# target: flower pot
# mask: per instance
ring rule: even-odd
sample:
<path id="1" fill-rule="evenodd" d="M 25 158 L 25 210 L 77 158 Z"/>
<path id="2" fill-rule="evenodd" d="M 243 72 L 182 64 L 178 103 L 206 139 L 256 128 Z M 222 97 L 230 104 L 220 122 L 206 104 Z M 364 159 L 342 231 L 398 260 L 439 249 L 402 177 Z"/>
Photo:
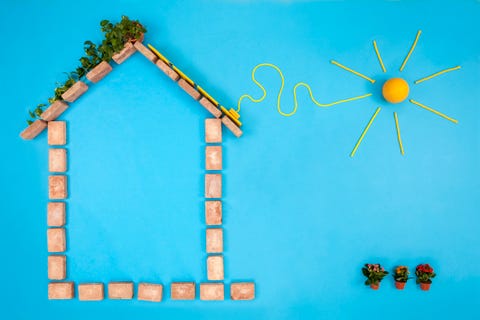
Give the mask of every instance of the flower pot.
<path id="1" fill-rule="evenodd" d="M 420 286 L 421 290 L 426 291 L 428 291 L 430 289 L 431 283 L 420 283 Z"/>
<path id="2" fill-rule="evenodd" d="M 140 37 L 137 39 L 133 39 L 130 41 L 134 43 L 138 41 L 139 42 L 143 42 L 144 38 L 144 33 L 141 33 Z"/>
<path id="3" fill-rule="evenodd" d="M 371 289 L 376 290 L 378 290 L 380 286 L 380 283 L 375 284 L 371 283 L 373 284 L 370 284 Z"/>
<path id="4" fill-rule="evenodd" d="M 141 33 L 138 39 L 134 38 L 129 39 L 130 42 L 133 43 L 138 42 L 136 41 L 140 42 L 143 42 L 144 38 L 144 33 Z M 143 25 L 139 24 L 137 25 L 141 26 Z"/>
<path id="5" fill-rule="evenodd" d="M 395 285 L 396 289 L 401 290 L 403 290 L 406 284 L 406 282 L 403 282 L 395 281 Z"/>

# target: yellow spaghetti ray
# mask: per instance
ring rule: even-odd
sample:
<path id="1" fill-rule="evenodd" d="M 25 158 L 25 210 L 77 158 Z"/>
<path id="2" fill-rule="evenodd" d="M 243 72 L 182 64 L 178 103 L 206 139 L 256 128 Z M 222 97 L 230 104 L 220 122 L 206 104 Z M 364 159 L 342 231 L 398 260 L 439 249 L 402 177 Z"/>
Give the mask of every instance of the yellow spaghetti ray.
<path id="1" fill-rule="evenodd" d="M 341 64 L 334 60 L 331 60 L 330 62 L 335 65 L 358 76 L 372 83 L 372 84 L 375 83 L 375 80 L 370 78 L 369 77 L 362 74 L 356 71 Z"/>
<path id="2" fill-rule="evenodd" d="M 350 157 L 354 157 L 355 154 L 364 137 L 368 131 L 373 122 L 377 116 L 381 109 L 381 107 L 378 107 L 366 126 L 356 144 L 350 155 Z"/>
<path id="3" fill-rule="evenodd" d="M 412 99 L 408 100 L 413 104 L 414 104 L 431 112 L 452 122 L 457 124 L 458 122 L 459 121 L 446 115 L 438 111 L 420 103 Z"/>
<path id="4" fill-rule="evenodd" d="M 399 144 L 400 150 L 402 155 L 404 155 L 404 150 L 401 136 L 399 123 L 397 114 L 398 113 L 394 112 L 395 125 L 396 127 L 397 139 Z"/>
<path id="5" fill-rule="evenodd" d="M 411 55 L 415 48 L 417 44 L 417 43 L 422 31 L 420 29 L 417 33 L 416 37 L 413 44 L 412 45 L 408 53 L 401 66 L 399 70 L 402 71 L 403 71 L 404 68 Z"/>
<path id="6" fill-rule="evenodd" d="M 283 74 L 281 70 L 276 65 L 269 63 L 262 63 L 254 67 L 252 71 L 251 77 L 253 82 L 262 90 L 262 95 L 260 98 L 256 99 L 249 95 L 250 94 L 245 94 L 240 97 L 237 104 L 237 108 L 236 112 L 240 112 L 242 100 L 246 98 L 255 103 L 259 103 L 263 101 L 266 97 L 267 93 L 265 88 L 255 77 L 256 71 L 261 67 L 268 67 L 272 68 L 277 71 L 280 76 L 281 80 L 281 86 L 277 96 L 277 111 L 283 116 L 289 117 L 296 113 L 298 106 L 297 92 L 297 88 L 301 86 L 305 87 L 308 91 L 311 99 L 314 104 L 320 107 L 328 107 L 339 104 L 365 98 L 372 95 L 371 93 L 363 95 L 336 101 L 327 104 L 323 104 L 317 101 L 313 96 L 312 90 L 309 85 L 303 82 L 300 82 L 295 85 L 293 89 L 294 103 L 294 109 L 290 112 L 284 112 L 281 107 L 281 99 L 284 88 L 285 83 L 285 79 Z"/>
<path id="7" fill-rule="evenodd" d="M 443 74 L 446 73 L 457 70 L 461 69 L 461 67 L 459 66 L 455 66 L 457 67 L 454 67 L 442 70 L 431 75 L 414 81 L 415 84 L 418 84 L 431 79 L 438 76 Z"/>
<path id="8" fill-rule="evenodd" d="M 377 58 L 384 73 L 386 72 L 386 68 L 385 67 L 379 51 L 377 45 L 376 41 L 374 39 L 373 44 L 374 48 Z"/>

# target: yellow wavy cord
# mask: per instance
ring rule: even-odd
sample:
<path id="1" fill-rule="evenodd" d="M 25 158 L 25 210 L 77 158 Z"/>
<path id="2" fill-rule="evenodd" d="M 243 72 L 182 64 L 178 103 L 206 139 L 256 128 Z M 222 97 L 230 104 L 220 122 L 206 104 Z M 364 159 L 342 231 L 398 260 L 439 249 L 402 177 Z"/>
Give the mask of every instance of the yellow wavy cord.
<path id="1" fill-rule="evenodd" d="M 302 86 L 306 88 L 308 91 L 311 99 L 314 104 L 320 107 L 328 107 L 343 103 L 365 98 L 372 95 L 371 93 L 363 95 L 336 101 L 327 104 L 323 104 L 317 101 L 313 96 L 312 90 L 308 84 L 303 82 L 300 82 L 295 85 L 293 89 L 294 103 L 294 109 L 290 112 L 286 112 L 282 111 L 281 104 L 281 98 L 284 88 L 285 83 L 285 79 L 283 74 L 279 67 L 273 64 L 269 63 L 261 63 L 254 67 L 252 71 L 251 77 L 253 82 L 261 89 L 263 94 L 260 98 L 256 99 L 249 95 L 250 94 L 245 94 L 240 97 L 237 104 L 237 112 L 240 112 L 241 106 L 243 99 L 247 98 L 254 103 L 260 103 L 266 98 L 267 92 L 264 86 L 255 78 L 255 74 L 257 70 L 261 67 L 270 67 L 277 71 L 280 76 L 281 80 L 281 86 L 277 96 L 277 110 L 280 115 L 288 117 L 296 113 L 298 106 L 297 92 L 297 88 Z"/>
<path id="2" fill-rule="evenodd" d="M 446 73 L 457 70 L 461 69 L 461 66 L 458 66 L 454 67 L 442 70 L 431 75 L 420 79 L 413 82 L 416 84 L 418 84 L 422 82 L 426 81 L 443 74 Z"/>
<path id="3" fill-rule="evenodd" d="M 431 112 L 445 119 L 457 124 L 458 122 L 459 121 L 446 115 L 434 109 L 420 103 L 412 99 L 408 100 L 413 104 L 414 104 Z"/>
<path id="4" fill-rule="evenodd" d="M 369 77 L 358 72 L 341 64 L 334 60 L 331 60 L 330 62 L 335 65 L 341 68 L 358 76 L 372 83 L 372 84 L 375 83 L 375 80 L 370 78 Z"/>
<path id="5" fill-rule="evenodd" d="M 404 155 L 404 150 L 401 136 L 399 123 L 397 114 L 398 113 L 394 112 L 395 125 L 396 127 L 397 139 L 399 144 L 400 150 L 402 155 Z"/>
<path id="6" fill-rule="evenodd" d="M 376 41 L 374 39 L 373 44 L 374 48 L 377 58 L 384 73 L 386 72 L 386 68 L 385 67 L 379 51 L 377 45 Z"/>
<path id="7" fill-rule="evenodd" d="M 401 66 L 399 70 L 402 71 L 403 71 L 404 68 L 411 55 L 415 48 L 417 44 L 417 43 L 422 31 L 420 29 L 417 33 L 416 37 L 413 44 L 412 45 L 408 53 Z"/>
<path id="8" fill-rule="evenodd" d="M 372 116 L 367 125 L 363 131 L 355 146 L 350 155 L 350 157 L 354 157 L 355 154 L 359 146 L 363 140 L 370 127 L 377 116 L 381 109 L 381 107 L 378 107 L 375 112 Z"/>

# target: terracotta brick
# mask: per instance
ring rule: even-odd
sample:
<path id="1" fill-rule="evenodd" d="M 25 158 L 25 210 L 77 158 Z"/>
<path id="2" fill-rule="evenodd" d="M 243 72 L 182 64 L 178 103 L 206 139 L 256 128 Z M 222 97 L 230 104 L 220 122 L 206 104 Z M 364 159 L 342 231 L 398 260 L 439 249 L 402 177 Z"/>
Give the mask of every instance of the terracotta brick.
<path id="1" fill-rule="evenodd" d="M 221 110 L 216 107 L 212 102 L 205 97 L 202 97 L 199 101 L 200 104 L 208 111 L 214 116 L 217 118 L 219 118 L 222 114 Z"/>
<path id="2" fill-rule="evenodd" d="M 63 202 L 49 202 L 47 205 L 47 225 L 51 227 L 60 227 L 65 225 L 66 219 L 66 204 Z"/>
<path id="3" fill-rule="evenodd" d="M 66 277 L 66 256 L 62 255 L 52 255 L 48 256 L 48 279 L 53 280 L 64 280 Z"/>
<path id="4" fill-rule="evenodd" d="M 66 143 L 66 122 L 64 121 L 52 121 L 48 122 L 48 144 L 51 145 L 65 145 Z"/>
<path id="5" fill-rule="evenodd" d="M 205 156 L 206 170 L 222 170 L 222 147 L 220 146 L 206 146 L 205 152 Z"/>
<path id="6" fill-rule="evenodd" d="M 205 216 L 206 224 L 209 225 L 221 225 L 222 223 L 222 202 L 217 200 L 213 201 L 206 201 L 205 204 Z"/>
<path id="7" fill-rule="evenodd" d="M 240 137 L 243 133 L 241 129 L 229 118 L 226 116 L 222 117 L 222 122 L 236 137 Z"/>
<path id="8" fill-rule="evenodd" d="M 35 121 L 20 133 L 20 135 L 23 139 L 27 140 L 31 140 L 33 139 L 41 133 L 47 126 L 47 122 L 39 119 Z"/>
<path id="9" fill-rule="evenodd" d="M 183 79 L 181 79 L 178 81 L 178 85 L 187 93 L 194 99 L 196 100 L 200 99 L 201 95 L 192 85 Z"/>
<path id="10" fill-rule="evenodd" d="M 209 253 L 219 253 L 223 252 L 223 230 L 220 228 L 208 228 L 206 231 L 206 252 Z"/>
<path id="11" fill-rule="evenodd" d="M 108 62 L 104 61 L 103 61 L 95 67 L 89 72 L 88 72 L 86 76 L 88 80 L 94 83 L 96 83 L 102 79 L 107 75 L 113 70 L 111 66 Z"/>
<path id="12" fill-rule="evenodd" d="M 67 162 L 66 149 L 60 148 L 57 149 L 51 148 L 49 150 L 49 171 L 52 172 L 65 172 L 67 169 Z"/>
<path id="13" fill-rule="evenodd" d="M 62 95 L 62 99 L 69 102 L 73 102 L 76 100 L 88 90 L 88 85 L 86 84 L 82 81 L 77 81 L 76 83 L 63 94 Z"/>
<path id="14" fill-rule="evenodd" d="M 109 299 L 132 299 L 133 297 L 134 286 L 133 282 L 112 282 L 108 284 L 108 295 Z"/>
<path id="15" fill-rule="evenodd" d="M 210 280 L 223 280 L 224 278 L 224 263 L 223 256 L 219 255 L 214 255 L 216 256 L 209 256 L 207 259 L 207 279 Z"/>
<path id="16" fill-rule="evenodd" d="M 195 298 L 195 283 L 193 282 L 175 282 L 171 284 L 171 299 L 174 300 L 194 300 Z"/>
<path id="17" fill-rule="evenodd" d="M 156 302 L 160 302 L 162 299 L 163 289 L 163 285 L 159 284 L 141 283 L 138 286 L 138 300 Z"/>
<path id="18" fill-rule="evenodd" d="M 121 51 L 113 55 L 112 58 L 117 64 L 121 64 L 136 52 L 136 48 L 135 47 L 131 42 L 127 42 L 124 47 Z"/>
<path id="19" fill-rule="evenodd" d="M 74 289 L 74 283 L 72 282 L 55 282 L 53 283 L 49 283 L 48 286 L 48 299 L 53 300 L 57 300 L 73 299 L 75 290 Z"/>
<path id="20" fill-rule="evenodd" d="M 79 300 L 84 301 L 99 301 L 104 299 L 104 287 L 103 283 L 85 283 L 83 284 L 79 284 L 78 287 Z"/>
<path id="21" fill-rule="evenodd" d="M 156 63 L 158 59 L 158 58 L 148 47 L 144 46 L 141 42 L 137 41 L 136 43 L 135 41 L 134 47 L 144 56 L 153 63 Z"/>
<path id="22" fill-rule="evenodd" d="M 245 283 L 232 283 L 230 287 L 231 297 L 232 300 L 253 300 L 255 297 L 255 284 L 253 283 L 243 282 Z"/>
<path id="23" fill-rule="evenodd" d="M 178 80 L 180 77 L 178 73 L 173 70 L 173 69 L 160 59 L 156 62 L 156 66 L 161 70 L 170 78 L 174 81 L 178 81 Z"/>
<path id="24" fill-rule="evenodd" d="M 206 119 L 205 122 L 205 141 L 208 143 L 221 143 L 222 141 L 222 127 L 221 120 L 219 119 Z"/>
<path id="25" fill-rule="evenodd" d="M 67 176 L 62 175 L 58 175 L 56 176 L 49 176 L 49 198 L 52 199 L 66 199 L 68 195 L 67 192 Z"/>
<path id="26" fill-rule="evenodd" d="M 224 284 L 222 283 L 201 283 L 200 286 L 200 299 L 203 300 L 224 300 Z"/>
<path id="27" fill-rule="evenodd" d="M 222 196 L 222 175 L 220 174 L 205 174 L 205 197 L 208 198 L 221 198 Z"/>
<path id="28" fill-rule="evenodd" d="M 48 252 L 62 252 L 66 251 L 66 238 L 65 229 L 63 228 L 49 228 L 51 229 L 47 229 L 47 244 Z"/>
<path id="29" fill-rule="evenodd" d="M 59 100 L 58 100 L 53 103 L 41 114 L 41 118 L 46 121 L 52 121 L 56 119 L 68 108 L 68 104 L 66 102 Z"/>

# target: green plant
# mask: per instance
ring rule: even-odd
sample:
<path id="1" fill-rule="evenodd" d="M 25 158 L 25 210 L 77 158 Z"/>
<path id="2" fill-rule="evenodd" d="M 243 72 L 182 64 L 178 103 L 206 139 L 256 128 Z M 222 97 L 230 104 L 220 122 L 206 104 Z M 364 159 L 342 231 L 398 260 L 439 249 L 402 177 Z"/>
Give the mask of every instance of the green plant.
<path id="1" fill-rule="evenodd" d="M 410 272 L 407 266 L 399 266 L 395 268 L 393 275 L 392 275 L 395 281 L 400 282 L 404 282 L 404 283 L 408 281 Z"/>
<path id="2" fill-rule="evenodd" d="M 365 285 L 378 285 L 382 280 L 388 273 L 380 264 L 364 264 L 366 265 L 362 268 L 362 272 L 365 277 L 367 277 L 367 280 L 365 281 Z"/>
<path id="3" fill-rule="evenodd" d="M 101 31 L 105 33 L 103 41 L 98 46 L 91 41 L 84 41 L 84 47 L 85 55 L 79 59 L 80 65 L 75 70 L 67 74 L 67 79 L 62 83 L 58 83 L 54 91 L 54 95 L 47 100 L 49 105 L 59 100 L 63 100 L 62 95 L 78 81 L 83 80 L 87 73 L 90 71 L 102 61 L 110 61 L 113 55 L 117 52 L 121 51 L 127 42 L 133 42 L 140 39 L 146 31 L 145 27 L 137 20 L 131 20 L 126 16 L 122 16 L 121 21 L 115 24 L 107 20 L 100 21 Z M 37 105 L 33 111 L 28 110 L 30 118 L 26 120 L 29 126 L 32 122 L 39 118 L 47 105 L 45 102 Z"/>
<path id="4" fill-rule="evenodd" d="M 121 22 L 114 24 L 107 20 L 100 21 L 101 31 L 105 33 L 105 38 L 99 47 L 99 51 L 101 54 L 102 60 L 109 61 L 112 57 L 114 53 L 121 51 L 126 43 L 130 41 L 133 42 L 141 38 L 146 31 L 146 29 L 140 23 L 138 20 L 131 20 L 126 16 L 122 16 Z"/>
<path id="5" fill-rule="evenodd" d="M 433 283 L 431 279 L 435 277 L 436 275 L 433 268 L 428 264 L 421 264 L 416 267 L 416 269 L 415 273 L 417 277 L 416 282 L 417 284 L 422 283 L 429 283 L 427 284 Z"/>

